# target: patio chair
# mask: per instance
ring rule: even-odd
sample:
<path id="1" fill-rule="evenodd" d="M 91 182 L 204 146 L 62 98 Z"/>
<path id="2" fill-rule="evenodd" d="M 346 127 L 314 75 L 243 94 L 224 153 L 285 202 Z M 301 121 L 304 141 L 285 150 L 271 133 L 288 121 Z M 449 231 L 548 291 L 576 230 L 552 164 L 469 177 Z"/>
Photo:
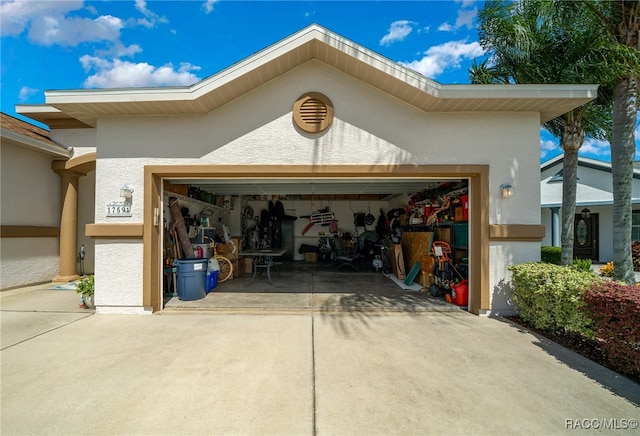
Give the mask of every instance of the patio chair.
<path id="1" fill-rule="evenodd" d="M 355 263 L 355 262 L 359 257 L 359 240 L 354 244 L 351 249 L 347 249 L 344 244 L 344 240 L 336 238 L 336 247 L 337 251 L 335 259 L 339 264 L 337 269 L 339 270 L 344 267 L 351 267 L 354 271 L 359 272 L 359 269 Z"/>

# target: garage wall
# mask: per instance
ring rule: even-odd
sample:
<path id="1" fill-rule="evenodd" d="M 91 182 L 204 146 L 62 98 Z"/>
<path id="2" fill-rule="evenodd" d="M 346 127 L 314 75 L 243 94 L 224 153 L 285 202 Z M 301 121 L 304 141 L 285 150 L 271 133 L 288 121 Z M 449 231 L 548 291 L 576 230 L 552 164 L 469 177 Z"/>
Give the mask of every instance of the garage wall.
<path id="1" fill-rule="evenodd" d="M 51 168 L 51 156 L 20 147 L 3 143 L 0 150 L 0 183 L 2 203 L 0 223 L 9 226 L 28 226 L 59 227 L 60 215 L 60 178 Z M 0 289 L 50 281 L 59 273 L 59 245 L 57 237 L 21 238 L 2 238 L 0 256 Z"/>
<path id="2" fill-rule="evenodd" d="M 96 203 L 95 222 L 143 222 L 143 192 L 144 164 L 222 164 L 255 165 L 258 176 L 262 165 L 299 164 L 303 165 L 338 164 L 391 165 L 410 164 L 490 164 L 490 203 L 489 220 L 491 224 L 539 224 L 539 113 L 425 113 L 347 75 L 316 61 L 311 61 L 208 114 L 193 116 L 106 117 L 99 120 L 97 138 Z M 293 125 L 291 110 L 296 99 L 305 91 L 320 91 L 332 99 L 336 117 L 331 128 L 322 134 L 312 135 L 301 132 Z M 118 198 L 119 190 L 124 183 L 130 183 L 135 187 L 132 218 L 105 218 L 104 204 Z M 126 259 L 120 274 L 135 275 L 142 260 L 141 254 L 123 253 Z M 109 303 L 108 277 L 114 273 L 103 272 L 104 282 L 96 278 L 96 294 L 104 294 L 96 303 Z M 497 268 L 489 280 L 494 285 L 503 279 L 507 263 L 493 257 L 490 262 Z M 501 199 L 499 185 L 510 182 L 517 192 L 513 198 Z M 142 287 L 128 287 L 130 293 L 142 296 Z M 519 256 L 524 250 L 515 250 Z"/>

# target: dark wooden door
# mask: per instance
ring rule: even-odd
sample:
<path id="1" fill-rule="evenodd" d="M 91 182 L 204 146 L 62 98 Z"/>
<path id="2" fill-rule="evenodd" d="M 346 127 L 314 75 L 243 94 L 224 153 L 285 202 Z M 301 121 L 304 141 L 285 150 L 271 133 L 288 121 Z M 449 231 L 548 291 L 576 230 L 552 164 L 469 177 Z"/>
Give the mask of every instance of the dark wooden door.
<path id="1" fill-rule="evenodd" d="M 574 221 L 574 258 L 591 259 L 595 261 L 599 261 L 599 248 L 598 219 L 598 214 L 592 214 L 588 218 L 584 218 L 581 214 L 576 214 Z"/>

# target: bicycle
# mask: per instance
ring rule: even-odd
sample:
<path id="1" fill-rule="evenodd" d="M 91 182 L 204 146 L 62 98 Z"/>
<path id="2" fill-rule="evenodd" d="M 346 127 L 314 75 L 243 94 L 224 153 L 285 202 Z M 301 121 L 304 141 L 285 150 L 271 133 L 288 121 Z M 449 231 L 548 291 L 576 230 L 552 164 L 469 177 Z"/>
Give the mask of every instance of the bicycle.
<path id="1" fill-rule="evenodd" d="M 214 259 L 218 263 L 219 269 L 217 281 L 220 282 L 224 282 L 233 276 L 233 264 L 231 260 L 217 252 L 216 243 L 213 242 L 209 244 L 213 250 L 214 256 L 210 259 Z M 235 254 L 236 250 L 235 244 L 230 242 L 233 246 L 232 254 Z"/>

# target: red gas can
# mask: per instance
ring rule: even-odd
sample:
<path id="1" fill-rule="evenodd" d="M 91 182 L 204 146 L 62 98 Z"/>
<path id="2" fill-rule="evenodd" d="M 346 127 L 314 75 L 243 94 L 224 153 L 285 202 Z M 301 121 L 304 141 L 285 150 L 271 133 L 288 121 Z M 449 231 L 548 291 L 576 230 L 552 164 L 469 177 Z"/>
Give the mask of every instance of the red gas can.
<path id="1" fill-rule="evenodd" d="M 454 301 L 456 305 L 461 306 L 468 306 L 468 280 L 463 280 L 454 288 L 455 294 Z"/>

